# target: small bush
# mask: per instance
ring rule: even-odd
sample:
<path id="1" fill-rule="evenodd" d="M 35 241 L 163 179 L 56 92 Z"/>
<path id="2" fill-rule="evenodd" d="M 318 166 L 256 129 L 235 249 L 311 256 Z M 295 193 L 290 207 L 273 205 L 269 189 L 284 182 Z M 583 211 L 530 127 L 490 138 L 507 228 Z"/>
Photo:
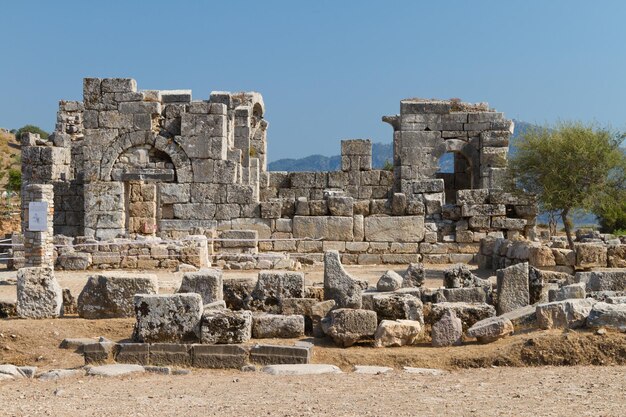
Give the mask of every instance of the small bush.
<path id="1" fill-rule="evenodd" d="M 21 139 L 22 134 L 27 132 L 39 134 L 42 139 L 47 139 L 49 135 L 47 132 L 37 126 L 33 125 L 25 125 L 19 129 L 15 132 L 15 136 L 18 141 Z"/>

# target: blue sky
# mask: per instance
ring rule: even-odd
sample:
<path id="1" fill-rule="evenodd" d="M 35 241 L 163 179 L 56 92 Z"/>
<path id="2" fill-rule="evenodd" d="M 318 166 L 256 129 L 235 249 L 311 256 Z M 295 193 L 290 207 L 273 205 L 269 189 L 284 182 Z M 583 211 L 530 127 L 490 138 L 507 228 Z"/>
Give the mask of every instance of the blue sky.
<path id="1" fill-rule="evenodd" d="M 207 99 L 211 90 L 252 90 L 262 92 L 267 107 L 269 160 L 313 154 L 338 155 L 340 138 L 369 138 L 379 142 L 392 142 L 392 128 L 379 120 L 382 115 L 398 113 L 400 99 L 408 97 L 461 98 L 466 101 L 484 101 L 513 118 L 538 123 L 574 118 L 626 129 L 626 2 L 622 1 L 326 1 L 114 1 L 19 1 L 4 2 L 1 6 L 0 127 L 15 128 L 30 123 L 53 130 L 58 99 L 81 100 L 83 76 L 136 78 L 140 89 L 192 88 L 194 99 Z"/>

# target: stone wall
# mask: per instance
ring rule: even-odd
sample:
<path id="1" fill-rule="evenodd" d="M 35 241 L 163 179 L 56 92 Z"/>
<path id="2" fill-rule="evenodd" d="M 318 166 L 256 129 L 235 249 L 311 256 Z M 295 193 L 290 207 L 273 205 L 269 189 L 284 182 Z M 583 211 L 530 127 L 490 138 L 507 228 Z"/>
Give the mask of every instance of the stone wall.
<path id="1" fill-rule="evenodd" d="M 422 259 L 431 262 L 472 261 L 483 237 L 534 237 L 536 206 L 532 199 L 516 197 L 498 190 L 506 164 L 509 138 L 514 124 L 484 104 L 473 105 L 462 102 L 412 99 L 402 100 L 399 115 L 382 117 L 394 130 L 394 158 L 392 170 L 372 169 L 372 148 L 370 140 L 356 139 L 341 141 L 341 170 L 329 172 L 268 172 L 265 110 L 262 95 L 252 92 L 240 93 L 212 92 L 207 100 L 192 100 L 190 90 L 138 90 L 134 79 L 84 79 L 82 102 L 60 102 L 56 131 L 48 141 L 30 138 L 23 148 L 28 162 L 24 167 L 27 181 L 53 184 L 55 191 L 54 233 L 105 241 L 121 237 L 134 239 L 150 235 L 174 240 L 198 233 L 217 240 L 229 232 L 255 232 L 258 239 L 252 249 L 244 244 L 229 246 L 264 252 L 273 251 L 288 252 L 308 262 L 321 259 L 322 250 L 339 249 L 346 263 L 413 262 Z M 439 173 L 439 158 L 447 152 L 454 154 L 454 173 Z"/>

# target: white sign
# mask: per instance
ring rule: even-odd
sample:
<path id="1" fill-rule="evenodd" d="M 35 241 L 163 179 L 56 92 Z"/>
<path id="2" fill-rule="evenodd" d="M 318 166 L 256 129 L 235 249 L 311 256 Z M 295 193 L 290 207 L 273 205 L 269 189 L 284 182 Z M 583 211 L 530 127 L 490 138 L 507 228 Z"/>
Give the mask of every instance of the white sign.
<path id="1" fill-rule="evenodd" d="M 38 202 L 29 202 L 29 212 L 28 227 L 29 231 L 48 231 L 48 202 L 36 201 Z"/>

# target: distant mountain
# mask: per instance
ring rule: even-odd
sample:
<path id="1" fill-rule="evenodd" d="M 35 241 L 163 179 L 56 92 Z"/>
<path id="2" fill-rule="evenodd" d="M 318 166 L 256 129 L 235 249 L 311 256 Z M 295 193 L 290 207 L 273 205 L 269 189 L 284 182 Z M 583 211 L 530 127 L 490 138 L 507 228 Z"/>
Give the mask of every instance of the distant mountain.
<path id="1" fill-rule="evenodd" d="M 341 159 L 340 155 L 331 156 L 329 157 L 321 155 L 313 155 L 297 159 L 281 159 L 268 163 L 268 171 L 331 171 L 340 170 L 341 164 Z M 379 169 L 383 167 L 387 161 L 393 162 L 393 145 L 390 143 L 372 143 L 372 163 L 373 167 Z M 520 121 L 515 121 L 515 132 L 511 139 L 511 144 L 512 152 L 514 152 L 514 144 L 518 136 L 525 131 L 534 125 Z M 452 154 L 447 154 L 440 160 L 442 172 L 453 172 L 453 161 Z"/>

